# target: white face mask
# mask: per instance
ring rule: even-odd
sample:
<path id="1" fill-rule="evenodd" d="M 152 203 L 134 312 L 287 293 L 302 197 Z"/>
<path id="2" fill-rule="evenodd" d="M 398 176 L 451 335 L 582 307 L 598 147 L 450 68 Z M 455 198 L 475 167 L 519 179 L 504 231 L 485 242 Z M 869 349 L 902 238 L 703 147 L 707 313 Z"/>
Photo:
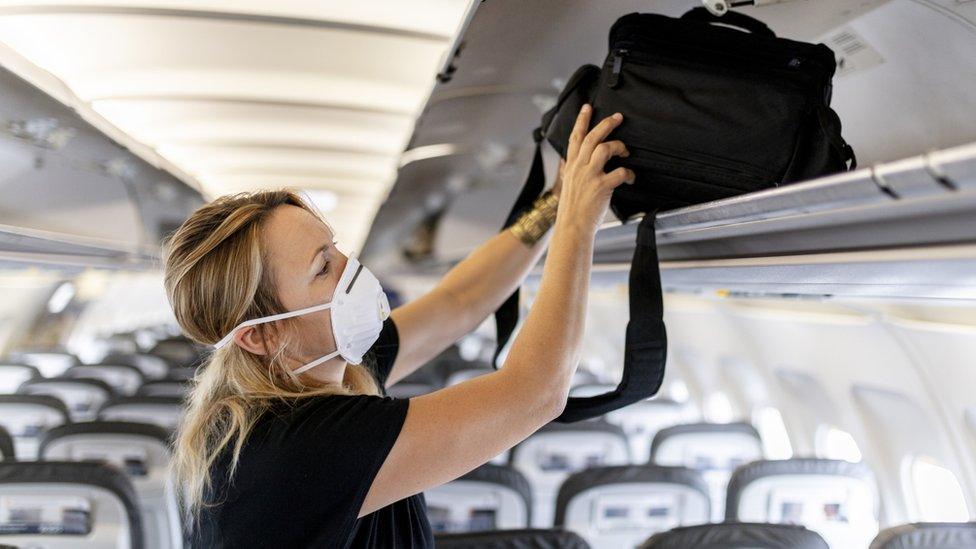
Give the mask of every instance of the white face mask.
<path id="1" fill-rule="evenodd" d="M 350 256 L 338 282 L 332 301 L 322 304 L 290 312 L 245 321 L 236 327 L 214 346 L 217 350 L 232 341 L 236 332 L 243 328 L 330 309 L 332 328 L 337 350 L 293 371 L 296 374 L 300 374 L 339 355 L 350 364 L 361 364 L 364 355 L 376 341 L 382 329 L 383 323 L 390 315 L 390 306 L 379 282 L 371 272 L 354 257 Z"/>

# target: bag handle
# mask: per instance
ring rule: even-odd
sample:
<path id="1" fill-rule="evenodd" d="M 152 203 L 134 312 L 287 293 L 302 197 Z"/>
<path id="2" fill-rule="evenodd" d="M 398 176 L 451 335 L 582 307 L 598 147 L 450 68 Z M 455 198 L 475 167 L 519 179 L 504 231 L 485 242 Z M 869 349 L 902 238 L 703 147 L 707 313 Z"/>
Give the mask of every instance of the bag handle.
<path id="1" fill-rule="evenodd" d="M 626 330 L 624 366 L 621 381 L 613 391 L 589 397 L 570 397 L 563 412 L 555 421 L 572 422 L 593 418 L 653 396 L 660 388 L 664 377 L 667 352 L 667 336 L 663 316 L 663 298 L 656 244 L 655 223 L 656 215 L 648 212 L 641 221 L 637 229 L 636 245 L 629 276 L 629 303 L 630 317 Z"/>
<path id="2" fill-rule="evenodd" d="M 744 14 L 738 12 L 728 11 L 724 16 L 717 16 L 713 14 L 704 7 L 697 7 L 687 12 L 680 17 L 681 20 L 715 24 L 727 25 L 751 32 L 753 34 L 769 38 L 776 38 L 775 33 L 766 24 L 759 20 Z"/>

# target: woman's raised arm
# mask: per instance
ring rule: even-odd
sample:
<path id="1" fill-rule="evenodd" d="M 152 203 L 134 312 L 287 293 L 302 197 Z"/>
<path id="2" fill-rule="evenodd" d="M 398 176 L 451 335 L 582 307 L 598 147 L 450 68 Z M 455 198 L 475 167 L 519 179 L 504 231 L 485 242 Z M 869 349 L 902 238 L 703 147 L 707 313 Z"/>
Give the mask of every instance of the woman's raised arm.
<path id="1" fill-rule="evenodd" d="M 360 517 L 401 499 L 459 477 L 511 447 L 560 414 L 567 400 L 571 376 L 578 362 L 584 322 L 595 233 L 606 212 L 613 189 L 625 181 L 633 181 L 633 173 L 623 168 L 604 174 L 604 166 L 611 157 L 629 154 L 621 141 L 603 142 L 623 119 L 619 114 L 605 119 L 587 134 L 592 110 L 586 105 L 581 112 L 570 140 L 555 228 L 536 300 L 501 370 L 411 400 L 408 413 L 398 438 L 374 480 L 360 511 Z"/>

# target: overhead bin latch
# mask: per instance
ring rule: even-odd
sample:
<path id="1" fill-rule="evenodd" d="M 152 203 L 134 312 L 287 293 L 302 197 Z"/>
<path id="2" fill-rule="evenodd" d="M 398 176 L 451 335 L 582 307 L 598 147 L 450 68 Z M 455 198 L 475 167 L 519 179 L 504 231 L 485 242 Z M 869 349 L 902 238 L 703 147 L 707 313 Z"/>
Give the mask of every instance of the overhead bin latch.
<path id="1" fill-rule="evenodd" d="M 761 6 L 775 4 L 795 0 L 702 0 L 702 4 L 714 15 L 719 16 L 723 15 L 733 8 L 745 6 Z"/>

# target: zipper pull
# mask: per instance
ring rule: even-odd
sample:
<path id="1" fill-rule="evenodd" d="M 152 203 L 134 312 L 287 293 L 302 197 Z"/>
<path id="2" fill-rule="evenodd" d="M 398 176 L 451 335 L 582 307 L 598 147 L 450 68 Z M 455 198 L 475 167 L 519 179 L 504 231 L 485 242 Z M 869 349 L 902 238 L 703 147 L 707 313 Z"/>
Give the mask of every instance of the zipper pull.
<path id="1" fill-rule="evenodd" d="M 611 88 L 615 88 L 619 82 L 619 76 L 622 68 L 624 57 L 629 51 L 625 49 L 621 49 L 615 51 L 611 59 L 611 73 L 607 81 L 608 86 Z"/>

